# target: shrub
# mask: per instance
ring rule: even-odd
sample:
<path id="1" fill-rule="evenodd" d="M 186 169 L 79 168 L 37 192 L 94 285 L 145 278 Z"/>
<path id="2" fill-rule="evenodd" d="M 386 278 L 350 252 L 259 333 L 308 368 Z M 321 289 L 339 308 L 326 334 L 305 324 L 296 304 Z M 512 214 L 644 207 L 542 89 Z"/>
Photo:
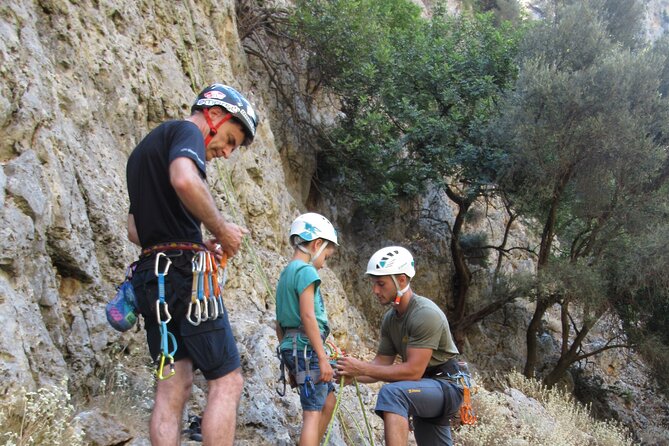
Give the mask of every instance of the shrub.
<path id="1" fill-rule="evenodd" d="M 78 420 L 74 415 L 74 408 L 70 403 L 70 398 L 65 381 L 59 385 L 54 385 L 40 389 L 34 392 L 28 392 L 24 390 L 12 395 L 0 404 L 0 424 L 2 430 L 0 436 L 5 446 L 26 445 L 63 445 L 74 446 L 83 445 L 83 430 L 79 427 Z"/>
<path id="2" fill-rule="evenodd" d="M 462 426 L 456 433 L 457 443 L 465 446 L 502 445 L 512 445 L 553 446 L 559 445 L 570 446 L 588 446 L 592 445 L 611 446 L 628 445 L 632 444 L 632 439 L 626 428 L 614 421 L 597 421 L 591 416 L 589 408 L 576 402 L 572 396 L 555 388 L 549 389 L 536 380 L 527 379 L 519 373 L 513 372 L 507 376 L 510 387 L 518 390 L 538 403 L 514 413 L 509 407 L 508 400 L 503 394 L 481 390 L 472 401 L 478 413 L 478 423 L 473 426 Z"/>

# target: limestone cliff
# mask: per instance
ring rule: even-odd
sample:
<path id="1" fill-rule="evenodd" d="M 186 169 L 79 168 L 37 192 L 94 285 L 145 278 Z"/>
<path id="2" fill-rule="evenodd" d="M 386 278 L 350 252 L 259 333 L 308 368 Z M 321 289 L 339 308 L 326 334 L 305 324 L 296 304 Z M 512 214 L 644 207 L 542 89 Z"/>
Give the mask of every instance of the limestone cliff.
<path id="1" fill-rule="evenodd" d="M 225 82 L 250 95 L 262 122 L 253 146 L 238 151 L 230 160 L 219 160 L 208 164 L 209 182 L 220 208 L 231 220 L 250 228 L 251 236 L 229 266 L 225 298 L 241 354 L 246 383 L 240 410 L 238 444 L 291 444 L 299 425 L 299 401 L 295 395 L 280 399 L 274 391 L 279 363 L 274 356 L 273 288 L 290 253 L 285 234 L 293 218 L 306 209 L 310 169 L 297 173 L 281 154 L 289 143 L 285 137 L 275 140 L 275 133 L 290 134 L 290 129 L 276 129 L 276 98 L 257 67 L 253 68 L 241 46 L 234 0 L 172 2 L 165 0 L 8 0 L 0 5 L 0 296 L 0 395 L 9 395 L 20 388 L 35 389 L 68 378 L 71 391 L 94 406 L 116 370 L 130 363 L 145 363 L 146 373 L 127 385 L 140 394 L 151 387 L 150 368 L 142 331 L 118 334 L 107 325 L 103 307 L 139 251 L 126 238 L 127 201 L 124 163 L 137 142 L 154 126 L 163 120 L 185 118 L 197 91 L 210 82 Z M 359 272 L 372 248 L 413 233 L 397 229 L 368 244 L 347 247 L 331 269 L 323 271 L 324 290 L 335 338 L 366 355 L 373 346 L 381 309 L 372 307 Z M 448 261 L 436 259 L 426 266 L 419 285 L 443 304 L 448 294 Z M 427 253 L 439 247 L 428 240 L 413 241 Z M 198 389 L 189 410 L 201 411 L 202 392 Z M 351 221 L 343 209 L 331 209 L 338 222 Z M 145 444 L 146 432 L 137 429 L 134 444 Z M 361 396 L 369 406 L 373 400 L 372 390 L 364 388 Z M 483 340 L 496 336 L 481 328 Z M 334 444 L 343 444 L 340 432 L 335 433 Z M 449 219 L 449 208 L 444 206 L 442 218 Z M 379 419 L 371 419 L 379 436 Z M 519 257 L 516 268 L 528 261 Z M 516 237 L 526 237 L 519 226 Z M 348 404 L 354 409 L 357 402 L 353 397 Z M 150 395 L 143 410 L 148 414 Z"/>

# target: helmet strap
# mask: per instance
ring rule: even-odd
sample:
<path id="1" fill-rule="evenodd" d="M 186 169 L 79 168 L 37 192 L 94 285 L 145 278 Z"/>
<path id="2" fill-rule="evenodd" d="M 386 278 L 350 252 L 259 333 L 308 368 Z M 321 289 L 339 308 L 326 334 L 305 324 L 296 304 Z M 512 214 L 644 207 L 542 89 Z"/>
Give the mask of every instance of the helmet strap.
<path id="1" fill-rule="evenodd" d="M 391 277 L 396 287 L 397 293 L 396 297 L 393 303 L 396 306 L 400 304 L 401 297 L 407 292 L 410 287 L 410 283 L 403 289 L 400 290 L 398 282 L 396 278 L 396 275 L 392 275 L 389 277 Z"/>
<path id="2" fill-rule="evenodd" d="M 330 241 L 324 240 L 323 239 L 323 243 L 316 253 L 311 253 L 307 248 L 302 245 L 304 244 L 297 245 L 297 248 L 301 251 L 309 255 L 310 259 L 309 264 L 313 264 L 314 261 L 318 258 L 328 245 Z"/>
<path id="3" fill-rule="evenodd" d="M 207 147 L 213 138 L 217 133 L 218 129 L 221 125 L 233 117 L 229 112 L 224 116 L 218 124 L 214 125 L 209 113 L 209 109 L 204 109 L 203 112 L 206 121 L 210 129 L 209 133 L 205 139 L 205 148 Z"/>
<path id="4" fill-rule="evenodd" d="M 328 245 L 330 243 L 326 240 L 323 240 L 323 243 L 319 249 L 312 257 L 310 261 L 310 263 L 312 263 L 318 258 Z"/>

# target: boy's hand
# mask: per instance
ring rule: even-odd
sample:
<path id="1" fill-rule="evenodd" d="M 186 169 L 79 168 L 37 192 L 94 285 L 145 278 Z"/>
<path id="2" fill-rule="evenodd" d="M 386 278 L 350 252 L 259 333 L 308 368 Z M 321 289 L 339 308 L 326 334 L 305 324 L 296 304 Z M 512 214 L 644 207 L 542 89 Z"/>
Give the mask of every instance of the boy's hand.
<path id="1" fill-rule="evenodd" d="M 332 367 L 327 356 L 323 356 L 322 358 L 319 358 L 320 378 L 320 382 L 329 382 L 333 379 L 334 372 Z"/>

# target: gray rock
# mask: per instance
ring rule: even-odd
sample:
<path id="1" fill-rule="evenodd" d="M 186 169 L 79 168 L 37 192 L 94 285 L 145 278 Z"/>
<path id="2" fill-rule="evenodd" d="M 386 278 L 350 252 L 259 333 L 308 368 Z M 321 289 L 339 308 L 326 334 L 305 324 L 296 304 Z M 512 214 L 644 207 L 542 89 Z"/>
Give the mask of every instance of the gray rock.
<path id="1" fill-rule="evenodd" d="M 80 412 L 77 416 L 80 424 L 84 431 L 86 444 L 93 446 L 112 446 L 124 444 L 130 441 L 133 437 L 126 427 L 108 414 L 97 410 Z"/>

